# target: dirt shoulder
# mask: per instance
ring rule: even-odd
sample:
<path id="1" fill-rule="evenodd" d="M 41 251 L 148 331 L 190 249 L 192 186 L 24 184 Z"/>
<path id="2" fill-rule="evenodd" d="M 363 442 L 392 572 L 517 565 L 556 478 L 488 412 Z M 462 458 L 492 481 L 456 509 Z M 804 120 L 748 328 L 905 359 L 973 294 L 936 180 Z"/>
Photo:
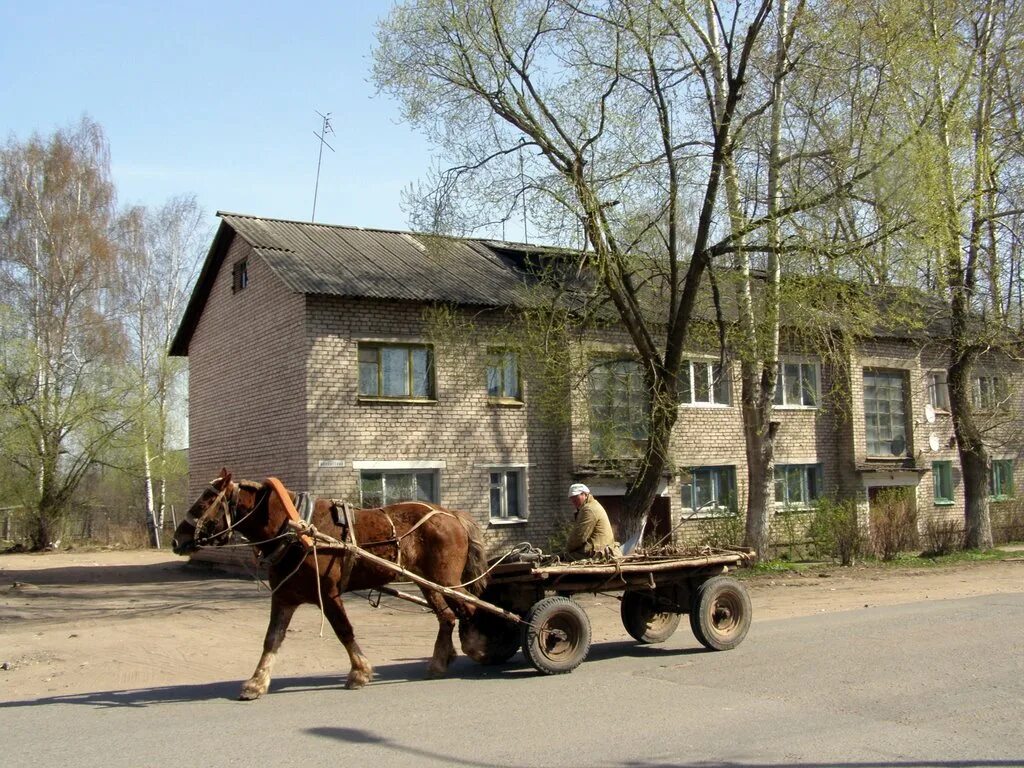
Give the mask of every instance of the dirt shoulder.
<path id="1" fill-rule="evenodd" d="M 163 551 L 99 551 L 0 555 L 0 701 L 26 701 L 79 694 L 245 680 L 259 657 L 269 609 L 268 592 L 251 580 L 192 565 Z M 755 623 L 817 613 L 853 610 L 885 605 L 1024 591 L 1024 551 L 998 561 L 916 569 L 891 569 L 875 567 L 825 568 L 798 575 L 757 576 L 746 581 L 751 594 Z M 413 605 L 388 598 L 376 609 L 354 594 L 346 603 L 362 648 L 375 665 L 426 662 L 437 629 L 433 617 Z M 328 626 L 323 628 L 316 608 L 306 607 L 297 612 L 275 671 L 278 676 L 342 677 L 348 671 L 347 657 Z M 625 639 L 615 596 L 585 596 L 583 600 L 592 622 L 594 643 Z M 690 637 L 671 642 L 696 642 Z"/>

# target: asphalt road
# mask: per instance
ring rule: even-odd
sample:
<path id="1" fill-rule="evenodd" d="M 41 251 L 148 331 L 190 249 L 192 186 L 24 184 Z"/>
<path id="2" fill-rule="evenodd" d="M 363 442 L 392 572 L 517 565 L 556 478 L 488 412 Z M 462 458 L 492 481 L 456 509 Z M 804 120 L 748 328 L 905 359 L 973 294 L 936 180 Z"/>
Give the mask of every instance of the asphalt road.
<path id="1" fill-rule="evenodd" d="M 176 767 L 191 766 L 510 766 L 842 766 L 852 768 L 875 766 L 1024 766 L 1024 593 L 920 603 L 754 623 L 744 644 L 731 652 L 707 653 L 693 640 L 686 625 L 665 645 L 640 647 L 627 641 L 598 643 L 582 666 L 568 676 L 540 677 L 519 657 L 499 668 L 483 668 L 460 656 L 445 681 L 424 681 L 422 659 L 378 666 L 376 683 L 360 691 L 344 691 L 337 677 L 276 678 L 268 695 L 254 703 L 235 702 L 240 680 L 230 676 L 220 683 L 86 694 L 0 704 L 0 763 L 7 768 L 26 766 Z"/>

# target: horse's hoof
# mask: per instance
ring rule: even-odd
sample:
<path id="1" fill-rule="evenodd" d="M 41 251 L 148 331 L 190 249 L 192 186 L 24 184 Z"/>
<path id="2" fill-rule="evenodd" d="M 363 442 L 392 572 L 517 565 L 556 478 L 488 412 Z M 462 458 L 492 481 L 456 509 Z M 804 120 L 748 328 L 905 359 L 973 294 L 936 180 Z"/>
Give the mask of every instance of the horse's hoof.
<path id="1" fill-rule="evenodd" d="M 427 673 L 427 679 L 439 679 L 445 677 L 446 673 L 446 667 L 436 667 L 433 665 L 428 666 Z"/>
<path id="2" fill-rule="evenodd" d="M 351 690 L 357 690 L 367 685 L 372 680 L 372 673 L 352 672 L 349 675 L 346 681 L 345 688 Z"/>
<path id="3" fill-rule="evenodd" d="M 249 701 L 258 699 L 267 689 L 257 684 L 250 681 L 243 685 L 239 695 L 239 700 L 244 701 Z"/>

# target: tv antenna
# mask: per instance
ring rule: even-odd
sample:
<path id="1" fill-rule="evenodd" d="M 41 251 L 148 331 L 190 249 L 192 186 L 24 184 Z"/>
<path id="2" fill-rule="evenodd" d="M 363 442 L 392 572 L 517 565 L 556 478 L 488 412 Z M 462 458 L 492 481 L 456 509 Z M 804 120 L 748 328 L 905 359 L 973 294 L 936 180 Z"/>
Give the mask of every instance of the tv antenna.
<path id="1" fill-rule="evenodd" d="M 313 131 L 319 142 L 319 149 L 317 169 L 311 222 L 315 220 L 320 171 L 321 168 L 323 147 L 325 146 L 333 152 L 336 150 L 326 141 L 326 135 L 334 135 L 334 131 L 331 125 L 332 116 L 330 112 L 323 114 L 317 111 L 322 120 L 322 125 L 320 133 Z"/>

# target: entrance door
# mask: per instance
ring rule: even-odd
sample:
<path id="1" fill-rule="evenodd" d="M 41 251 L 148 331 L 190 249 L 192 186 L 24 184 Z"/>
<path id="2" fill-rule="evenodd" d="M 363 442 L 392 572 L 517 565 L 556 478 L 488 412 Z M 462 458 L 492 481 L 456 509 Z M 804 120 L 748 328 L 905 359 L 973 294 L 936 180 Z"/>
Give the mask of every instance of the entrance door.
<path id="1" fill-rule="evenodd" d="M 657 496 L 654 500 L 645 530 L 644 541 L 658 541 L 667 536 L 671 528 L 670 520 L 671 500 L 666 496 Z M 596 497 L 608 514 L 616 540 L 620 542 L 624 541 L 623 527 L 621 523 L 623 512 L 623 506 L 624 496 L 603 495 Z"/>

